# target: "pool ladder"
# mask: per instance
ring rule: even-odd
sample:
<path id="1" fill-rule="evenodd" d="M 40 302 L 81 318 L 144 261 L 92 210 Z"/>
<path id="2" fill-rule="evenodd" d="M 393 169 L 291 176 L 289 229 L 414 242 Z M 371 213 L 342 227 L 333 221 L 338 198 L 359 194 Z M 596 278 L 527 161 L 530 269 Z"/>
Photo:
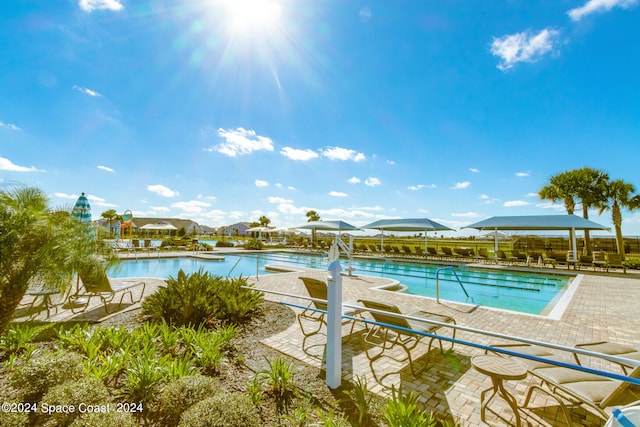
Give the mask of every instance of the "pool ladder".
<path id="1" fill-rule="evenodd" d="M 454 267 L 452 266 L 447 266 L 445 267 L 441 267 L 436 270 L 436 297 L 437 303 L 440 303 L 439 296 L 439 273 L 444 270 L 452 271 L 456 279 L 467 298 L 472 300 L 471 301 L 475 303 L 473 297 L 470 297 L 458 275 Z"/>
<path id="2" fill-rule="evenodd" d="M 239 256 L 238 260 L 236 262 L 231 268 L 227 274 L 226 278 L 227 277 L 228 279 L 233 271 L 243 258 L 243 256 Z M 259 279 L 259 256 L 260 255 L 256 256 L 256 278 Z"/>

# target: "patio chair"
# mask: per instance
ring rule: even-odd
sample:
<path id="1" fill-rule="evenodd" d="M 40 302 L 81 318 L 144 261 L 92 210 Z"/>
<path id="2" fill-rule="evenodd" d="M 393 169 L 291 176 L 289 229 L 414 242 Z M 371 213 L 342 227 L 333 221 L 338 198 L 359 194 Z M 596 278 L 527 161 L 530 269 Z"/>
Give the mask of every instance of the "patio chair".
<path id="1" fill-rule="evenodd" d="M 422 333 L 434 334 L 446 323 L 455 325 L 456 321 L 452 317 L 424 311 L 413 312 L 408 315 L 423 320 L 415 320 L 395 316 L 398 314 L 402 314 L 398 307 L 377 301 L 361 299 L 359 301 L 366 309 L 375 310 L 369 312 L 377 323 L 366 332 L 362 338 L 365 350 L 372 372 L 378 381 L 394 372 L 389 372 L 378 379 L 374 369 L 374 362 L 384 356 L 388 357 L 398 362 L 408 361 L 412 374 L 416 377 L 427 369 L 432 342 L 438 337 L 425 335 Z M 414 366 L 414 357 L 411 352 L 424 338 L 429 338 L 426 363 L 419 369 Z M 402 348 L 406 354 L 405 358 L 398 359 L 392 356 L 388 352 L 397 347 Z M 441 352 L 444 352 L 441 339 L 439 340 Z M 452 338 L 455 338 L 455 327 L 452 332 Z M 430 323 L 435 321 L 439 323 Z"/>
<path id="2" fill-rule="evenodd" d="M 605 268 L 606 264 L 605 253 L 600 251 L 597 251 L 592 253 L 592 263 L 594 270 L 597 268 Z"/>
<path id="3" fill-rule="evenodd" d="M 539 380 L 540 384 L 531 384 L 528 389 L 523 406 L 527 408 L 534 391 L 540 391 L 557 401 L 564 413 L 568 426 L 572 425 L 566 401 L 586 407 L 604 420 L 608 419 L 611 415 L 606 411 L 613 406 L 628 403 L 640 399 L 640 394 L 629 383 L 569 368 L 549 365 L 527 370 L 531 375 Z M 640 365 L 630 372 L 629 377 L 634 378 L 640 378 Z"/>
<path id="4" fill-rule="evenodd" d="M 477 259 L 485 261 L 485 262 L 489 260 L 490 258 L 487 248 L 480 248 L 478 249 L 478 253 L 476 256 Z"/>
<path id="5" fill-rule="evenodd" d="M 608 272 L 610 267 L 611 268 L 621 268 L 626 275 L 626 266 L 623 264 L 621 255 L 616 253 L 608 253 L 606 257 L 606 265 L 605 263 L 606 272 Z"/>
<path id="6" fill-rule="evenodd" d="M 442 258 L 444 255 L 444 253 L 439 252 L 433 247 L 427 247 L 427 255 L 433 257 L 438 258 Z"/>
<path id="7" fill-rule="evenodd" d="M 527 390 L 525 399 L 522 407 L 527 408 L 532 397 L 534 391 L 539 391 L 555 400 L 561 408 L 569 426 L 573 425 L 570 416 L 570 412 L 566 402 L 583 406 L 589 409 L 605 421 L 610 417 L 606 410 L 612 406 L 638 400 L 640 396 L 629 383 L 590 373 L 556 365 L 549 363 L 522 358 L 518 358 L 533 378 L 537 379 L 540 383 L 531 383 Z M 563 358 L 559 357 L 544 347 L 526 344 L 508 344 L 493 346 L 550 360 L 568 362 Z M 640 365 L 631 371 L 628 376 L 632 378 L 640 378 Z"/>
<path id="8" fill-rule="evenodd" d="M 68 302 L 64 305 L 69 307 L 74 314 L 83 311 L 87 309 L 92 298 L 97 297 L 101 300 L 104 306 L 106 313 L 110 314 L 109 304 L 114 300 L 117 294 L 121 294 L 118 304 L 118 308 L 121 307 L 125 296 L 128 294 L 131 304 L 140 302 L 144 295 L 146 283 L 140 280 L 124 279 L 110 279 L 100 264 L 96 262 L 91 264 L 78 273 L 83 286 L 77 290 L 78 291 L 68 297 Z M 133 288 L 142 287 L 139 298 L 134 301 L 133 292 Z"/>
<path id="9" fill-rule="evenodd" d="M 304 337 L 303 342 L 303 348 L 305 348 L 306 340 L 310 337 L 318 334 L 327 335 L 322 331 L 323 327 L 327 327 L 326 314 L 328 308 L 327 303 L 321 301 L 327 301 L 327 283 L 321 280 L 307 277 L 300 277 L 310 297 L 314 299 L 302 313 L 298 314 L 297 319 Z M 355 309 L 342 305 L 342 316 L 356 316 L 362 313 L 363 309 Z M 348 318 L 343 318 L 342 322 L 343 326 L 351 323 L 346 343 L 351 339 L 355 325 L 355 320 Z M 360 302 L 354 301 L 349 301 L 344 304 L 361 306 Z M 305 324 L 314 324 L 314 326 L 305 328 Z"/>
<path id="10" fill-rule="evenodd" d="M 580 349 L 587 350 L 604 354 L 614 356 L 640 361 L 640 350 L 630 346 L 612 342 L 599 341 L 601 342 L 597 342 L 576 344 L 575 347 Z M 629 375 L 629 371 L 633 369 L 632 365 L 616 361 L 612 363 L 617 364 L 625 375 Z M 574 358 L 578 365 L 582 365 L 582 361 L 579 357 L 586 357 L 574 353 Z"/>

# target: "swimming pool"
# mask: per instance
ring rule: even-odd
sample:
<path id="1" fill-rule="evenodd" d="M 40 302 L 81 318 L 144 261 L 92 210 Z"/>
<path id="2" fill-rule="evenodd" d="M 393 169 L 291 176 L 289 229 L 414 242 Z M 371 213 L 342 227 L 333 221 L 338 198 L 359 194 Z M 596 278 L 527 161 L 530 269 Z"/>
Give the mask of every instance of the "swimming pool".
<path id="1" fill-rule="evenodd" d="M 354 274 L 377 276 L 396 280 L 407 287 L 406 292 L 415 295 L 436 298 L 436 274 L 438 275 L 439 299 L 466 303 L 533 314 L 545 314 L 567 289 L 572 276 L 472 268 L 461 266 L 457 268 L 446 268 L 442 265 L 417 263 L 396 260 L 354 259 L 351 266 L 356 269 Z M 238 255 L 225 253 L 224 260 L 210 260 L 186 257 L 176 258 L 149 258 L 125 261 L 108 273 L 113 277 L 175 277 L 180 269 L 188 273 L 197 271 L 201 268 L 215 275 L 235 277 L 271 274 L 265 267 L 271 264 L 278 264 L 326 270 L 329 263 L 326 256 L 297 254 L 282 252 L 267 252 Z M 348 262 L 343 260 L 343 270 Z"/>

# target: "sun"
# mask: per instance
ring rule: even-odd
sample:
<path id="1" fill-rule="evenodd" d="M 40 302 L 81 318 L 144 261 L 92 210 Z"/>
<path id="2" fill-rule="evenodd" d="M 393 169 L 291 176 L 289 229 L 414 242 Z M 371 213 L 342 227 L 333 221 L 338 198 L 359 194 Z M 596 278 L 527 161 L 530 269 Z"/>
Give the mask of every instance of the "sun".
<path id="1" fill-rule="evenodd" d="M 235 30 L 260 30 L 267 29 L 274 26 L 278 21 L 282 13 L 280 5 L 274 1 L 268 0 L 229 0 L 226 4 L 229 16 L 229 22 Z"/>

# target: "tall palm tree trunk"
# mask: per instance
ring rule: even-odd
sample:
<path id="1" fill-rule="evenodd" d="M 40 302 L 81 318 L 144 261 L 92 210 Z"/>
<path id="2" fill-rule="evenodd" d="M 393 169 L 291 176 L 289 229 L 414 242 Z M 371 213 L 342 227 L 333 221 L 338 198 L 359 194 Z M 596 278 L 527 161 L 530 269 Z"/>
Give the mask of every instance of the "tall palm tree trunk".
<path id="1" fill-rule="evenodd" d="M 591 255 L 591 249 L 590 234 L 589 230 L 584 230 L 584 244 L 586 249 L 586 253 L 587 255 Z M 586 207 L 583 201 L 583 218 L 588 219 L 588 207 Z"/>
<path id="2" fill-rule="evenodd" d="M 0 337 L 4 334 L 13 319 L 13 317 L 18 306 L 27 291 L 27 286 L 20 286 L 12 285 L 4 287 L 0 295 Z"/>
<path id="3" fill-rule="evenodd" d="M 617 202 L 614 202 L 612 208 L 612 220 L 615 229 L 617 250 L 620 255 L 622 260 L 626 259 L 625 258 L 624 241 L 621 229 L 622 223 L 622 216 L 620 206 Z"/>

